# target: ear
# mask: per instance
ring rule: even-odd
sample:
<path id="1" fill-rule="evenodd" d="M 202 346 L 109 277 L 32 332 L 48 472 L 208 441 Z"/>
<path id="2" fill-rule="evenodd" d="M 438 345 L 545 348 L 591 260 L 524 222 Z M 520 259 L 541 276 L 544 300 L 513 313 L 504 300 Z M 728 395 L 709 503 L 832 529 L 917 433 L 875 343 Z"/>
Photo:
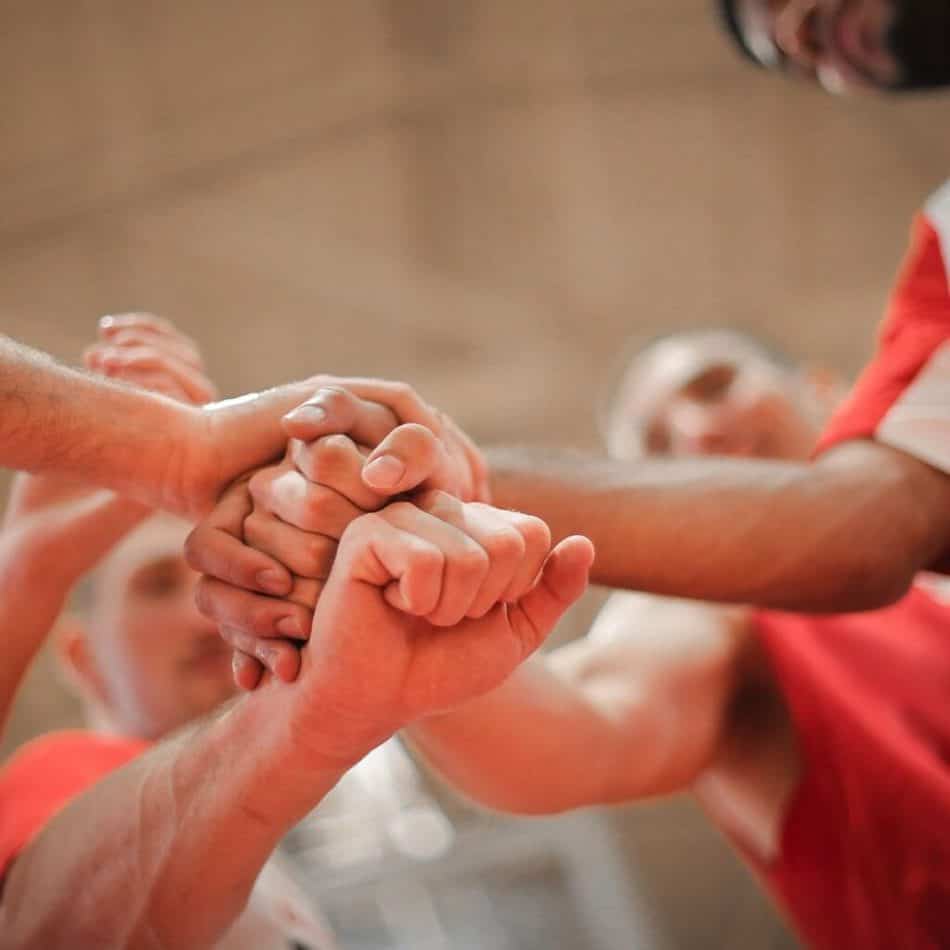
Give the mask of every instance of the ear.
<path id="1" fill-rule="evenodd" d="M 99 705 L 108 705 L 108 693 L 92 652 L 87 627 L 77 616 L 67 613 L 60 618 L 53 640 L 54 648 L 60 669 L 68 687 L 86 701 Z"/>

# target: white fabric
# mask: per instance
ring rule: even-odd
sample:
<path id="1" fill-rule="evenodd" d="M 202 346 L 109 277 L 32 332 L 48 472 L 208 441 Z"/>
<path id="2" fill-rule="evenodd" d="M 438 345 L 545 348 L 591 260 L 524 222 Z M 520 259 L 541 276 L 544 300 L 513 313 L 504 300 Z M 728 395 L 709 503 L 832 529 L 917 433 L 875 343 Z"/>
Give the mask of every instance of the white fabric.
<path id="1" fill-rule="evenodd" d="M 889 409 L 876 430 L 875 436 L 878 441 L 903 451 L 945 472 L 950 473 L 950 340 L 937 348 L 913 381 Z"/>
<path id="2" fill-rule="evenodd" d="M 313 950 L 339 950 L 339 946 L 319 912 L 276 858 L 271 858 L 257 880 L 247 907 L 243 913 L 216 945 L 216 950 L 289 950 L 292 940 Z"/>

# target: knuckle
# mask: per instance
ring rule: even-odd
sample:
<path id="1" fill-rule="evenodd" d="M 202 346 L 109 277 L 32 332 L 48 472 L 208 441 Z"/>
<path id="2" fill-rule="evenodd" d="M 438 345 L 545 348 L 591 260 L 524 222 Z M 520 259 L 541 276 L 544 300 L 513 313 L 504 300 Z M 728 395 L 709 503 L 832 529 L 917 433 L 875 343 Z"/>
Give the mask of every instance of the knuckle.
<path id="1" fill-rule="evenodd" d="M 322 438 L 316 442 L 306 454 L 311 476 L 315 479 L 338 473 L 345 469 L 349 457 L 352 444 L 346 436 L 338 434 L 333 434 Z"/>
<path id="2" fill-rule="evenodd" d="M 488 573 L 491 563 L 488 553 L 480 546 L 474 543 L 467 545 L 465 549 L 456 559 L 456 567 L 467 575 L 482 576 Z"/>
<path id="3" fill-rule="evenodd" d="M 319 389 L 315 395 L 315 400 L 319 402 L 325 408 L 329 414 L 337 413 L 346 409 L 351 405 L 353 397 L 348 390 L 338 386 L 326 386 Z"/>
<path id="4" fill-rule="evenodd" d="M 331 434 L 320 439 L 315 446 L 315 453 L 321 461 L 337 462 L 348 458 L 353 448 L 352 440 L 344 434 Z"/>
<path id="5" fill-rule="evenodd" d="M 272 471 L 269 469 L 261 469 L 252 476 L 248 483 L 248 489 L 252 497 L 257 504 L 263 504 L 266 508 L 266 502 L 269 498 L 269 491 L 273 480 Z"/>
<path id="6" fill-rule="evenodd" d="M 326 570 L 327 566 L 331 563 L 336 544 L 328 538 L 308 536 L 306 542 L 302 547 L 302 556 L 312 576 L 318 576 Z"/>
<path id="7" fill-rule="evenodd" d="M 502 529 L 494 532 L 484 541 L 492 560 L 516 560 L 524 556 L 526 552 L 526 542 L 519 531 L 512 529 Z"/>
<path id="8" fill-rule="evenodd" d="M 410 561 L 417 575 L 428 577 L 442 576 L 445 566 L 445 555 L 441 550 L 431 545 L 420 545 L 413 550 L 410 555 Z"/>
<path id="9" fill-rule="evenodd" d="M 407 501 L 401 500 L 389 504 L 383 511 L 393 519 L 413 518 L 418 507 L 416 505 Z"/>
<path id="10" fill-rule="evenodd" d="M 542 519 L 528 515 L 524 515 L 519 520 L 519 530 L 526 543 L 538 547 L 549 548 L 551 541 L 551 533 L 549 527 Z"/>
<path id="11" fill-rule="evenodd" d="M 339 547 L 356 543 L 361 543 L 366 539 L 375 535 L 388 527 L 388 522 L 379 514 L 375 512 L 361 515 L 355 518 L 347 525 L 339 542 Z"/>
<path id="12" fill-rule="evenodd" d="M 184 556 L 186 561 L 193 569 L 201 571 L 206 567 L 206 555 L 208 547 L 208 537 L 211 532 L 207 525 L 199 525 L 190 532 L 184 543 Z"/>
<path id="13" fill-rule="evenodd" d="M 275 624 L 274 609 L 272 605 L 268 603 L 261 603 L 256 598 L 254 604 L 250 608 L 247 615 L 249 629 L 259 636 L 266 636 L 273 632 Z"/>
<path id="14" fill-rule="evenodd" d="M 421 510 L 434 515 L 447 512 L 450 508 L 452 501 L 452 496 L 442 490 L 436 489 L 426 489 L 416 498 L 416 504 Z"/>
<path id="15" fill-rule="evenodd" d="M 213 619 L 216 615 L 217 599 L 214 595 L 213 586 L 207 577 L 201 577 L 195 588 L 194 598 L 197 609 L 204 615 Z"/>

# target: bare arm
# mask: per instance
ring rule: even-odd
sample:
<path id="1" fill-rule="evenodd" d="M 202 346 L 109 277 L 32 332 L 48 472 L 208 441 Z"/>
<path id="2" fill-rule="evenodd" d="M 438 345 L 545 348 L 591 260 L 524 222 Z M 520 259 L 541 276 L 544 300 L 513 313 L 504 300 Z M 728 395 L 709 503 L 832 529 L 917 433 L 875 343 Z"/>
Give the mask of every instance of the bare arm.
<path id="1" fill-rule="evenodd" d="M 547 520 L 556 537 L 583 529 L 598 549 L 593 578 L 607 585 L 700 599 L 748 602 L 788 609 L 827 611 L 870 609 L 901 597 L 916 572 L 929 565 L 950 545 L 950 477 L 901 452 L 869 441 L 844 444 L 812 464 L 717 459 L 623 462 L 517 450 L 499 451 L 489 456 L 494 502 L 502 506 L 520 507 Z"/>
<path id="2" fill-rule="evenodd" d="M 736 682 L 739 656 L 746 628 L 741 611 L 638 595 L 619 595 L 611 599 L 588 637 L 520 667 L 499 689 L 445 716 L 428 719 L 411 727 L 407 734 L 411 743 L 450 785 L 482 805 L 509 812 L 535 814 L 558 812 L 576 807 L 623 802 L 681 789 L 690 784 L 713 760 L 720 743 L 726 710 Z"/>
<path id="3" fill-rule="evenodd" d="M 593 553 L 584 539 L 568 539 L 551 550 L 549 534 L 537 520 L 480 506 L 463 507 L 446 495 L 430 498 L 430 512 L 402 502 L 353 521 L 341 540 L 335 564 L 315 610 L 311 648 L 305 653 L 299 678 L 290 686 L 271 681 L 207 725 L 167 743 L 106 779 L 64 808 L 14 863 L 0 904 L 0 929 L 15 947 L 54 945 L 204 948 L 226 928 L 243 907 L 255 877 L 281 835 L 319 801 L 349 766 L 410 721 L 455 706 L 495 686 L 543 641 L 568 606 L 583 592 Z"/>
<path id="4" fill-rule="evenodd" d="M 149 508 L 108 491 L 90 489 L 86 483 L 51 474 L 18 476 L 14 483 L 0 536 L 0 629 L 5 662 L 0 667 L 0 728 L 2 732 L 18 683 L 56 621 L 74 584 L 118 541 L 149 514 Z M 207 377 L 198 346 L 168 322 L 149 315 L 129 315 L 121 319 L 121 353 L 134 354 L 140 366 L 106 366 L 103 359 L 117 342 L 114 338 L 107 347 L 108 327 L 99 329 L 100 341 L 85 352 L 88 366 L 112 372 L 130 385 L 159 392 L 181 402 L 204 403 L 213 397 L 215 387 Z"/>
<path id="5" fill-rule="evenodd" d="M 146 492 L 157 497 L 176 453 L 172 450 L 185 441 L 193 425 L 194 411 L 161 396 L 141 392 L 59 365 L 48 356 L 5 338 L 0 338 L 0 457 L 4 466 L 32 471 L 52 470 L 141 496 Z"/>
<path id="6" fill-rule="evenodd" d="M 208 722 L 177 736 L 102 781 L 59 812 L 12 866 L 0 906 L 0 928 L 12 947 L 57 946 L 101 946 L 198 948 L 210 945 L 243 910 L 257 874 L 283 834 L 328 792 L 344 771 L 340 762 L 323 761 L 312 753 L 302 758 L 295 746 L 287 695 L 266 687 Z"/>
<path id="7" fill-rule="evenodd" d="M 145 392 L 59 365 L 48 356 L 0 336 L 0 465 L 35 472 L 53 472 L 115 490 L 143 503 L 195 518 L 207 513 L 225 486 L 245 471 L 265 463 L 282 452 L 287 440 L 280 419 L 329 380 L 323 376 L 196 409 L 161 395 Z M 115 350 L 112 357 L 118 367 L 134 368 L 140 356 Z M 122 318 L 116 318 L 107 331 L 123 330 Z"/>
<path id="8" fill-rule="evenodd" d="M 3 662 L 0 666 L 0 735 L 3 731 L 19 683 L 56 621 L 74 584 L 129 530 L 147 516 L 149 510 L 105 491 L 83 493 L 51 510 L 38 513 L 4 530 L 0 538 L 0 641 L 3 645 Z"/>

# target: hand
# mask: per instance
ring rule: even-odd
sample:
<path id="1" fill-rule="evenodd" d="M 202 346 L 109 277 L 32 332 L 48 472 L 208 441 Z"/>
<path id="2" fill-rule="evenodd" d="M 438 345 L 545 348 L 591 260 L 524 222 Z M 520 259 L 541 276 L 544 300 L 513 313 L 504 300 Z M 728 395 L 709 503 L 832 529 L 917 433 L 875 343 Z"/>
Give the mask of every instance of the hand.
<path id="1" fill-rule="evenodd" d="M 338 379 L 335 386 L 325 388 L 285 418 L 287 434 L 303 442 L 312 442 L 325 434 L 348 433 L 355 441 L 372 449 L 365 460 L 362 477 L 366 485 L 378 493 L 391 496 L 420 488 L 444 490 L 466 501 L 489 501 L 488 470 L 483 458 L 473 442 L 448 416 L 425 403 L 408 384 L 361 378 Z M 393 418 L 400 424 L 397 429 L 383 424 Z"/>
<path id="2" fill-rule="evenodd" d="M 338 379 L 287 416 L 286 427 L 313 440 L 291 439 L 282 465 L 265 467 L 247 485 L 253 499 L 232 497 L 197 528 L 187 543 L 189 564 L 207 577 L 199 589 L 200 606 L 218 623 L 224 637 L 246 656 L 235 655 L 235 676 L 242 688 L 255 688 L 265 665 L 282 678 L 293 679 L 299 666 L 294 646 L 277 638 L 301 637 L 304 601 L 290 597 L 283 605 L 273 597 L 306 590 L 314 601 L 332 560 L 334 544 L 348 523 L 362 512 L 376 510 L 393 496 L 391 490 L 378 490 L 369 484 L 396 459 L 406 459 L 395 485 L 400 488 L 441 486 L 463 497 L 486 497 L 488 484 L 484 464 L 473 444 L 448 418 L 431 409 L 403 384 L 360 379 Z M 397 426 L 396 410 L 404 417 L 424 421 Z M 348 435 L 315 435 L 325 428 Z M 296 527 L 312 535 L 301 539 Z"/>
<path id="3" fill-rule="evenodd" d="M 239 685 L 250 690 L 256 686 L 265 666 L 282 679 L 293 681 L 299 669 L 298 650 L 289 640 L 305 640 L 309 633 L 314 606 L 333 562 L 338 542 L 347 526 L 364 512 L 378 509 L 388 500 L 371 492 L 360 481 L 362 454 L 346 436 L 329 436 L 305 448 L 310 471 L 320 471 L 328 485 L 314 486 L 302 476 L 292 461 L 300 447 L 290 446 L 283 461 L 240 480 L 226 492 L 212 514 L 193 531 L 186 544 L 186 554 L 192 566 L 204 575 L 196 592 L 200 609 L 217 623 L 224 638 L 246 656 L 235 655 L 235 674 Z M 281 564 L 280 573 L 272 565 Z"/>
<path id="4" fill-rule="evenodd" d="M 322 753 L 352 763 L 400 727 L 426 716 L 447 711 L 500 685 L 546 638 L 567 608 L 583 593 L 594 554 L 590 542 L 577 536 L 564 540 L 551 552 L 547 527 L 538 519 L 477 504 L 466 504 L 436 492 L 424 499 L 424 509 L 403 501 L 354 520 L 343 535 L 336 560 L 316 608 L 310 642 L 304 650 L 300 678 L 291 688 L 298 695 L 296 734 Z"/>

